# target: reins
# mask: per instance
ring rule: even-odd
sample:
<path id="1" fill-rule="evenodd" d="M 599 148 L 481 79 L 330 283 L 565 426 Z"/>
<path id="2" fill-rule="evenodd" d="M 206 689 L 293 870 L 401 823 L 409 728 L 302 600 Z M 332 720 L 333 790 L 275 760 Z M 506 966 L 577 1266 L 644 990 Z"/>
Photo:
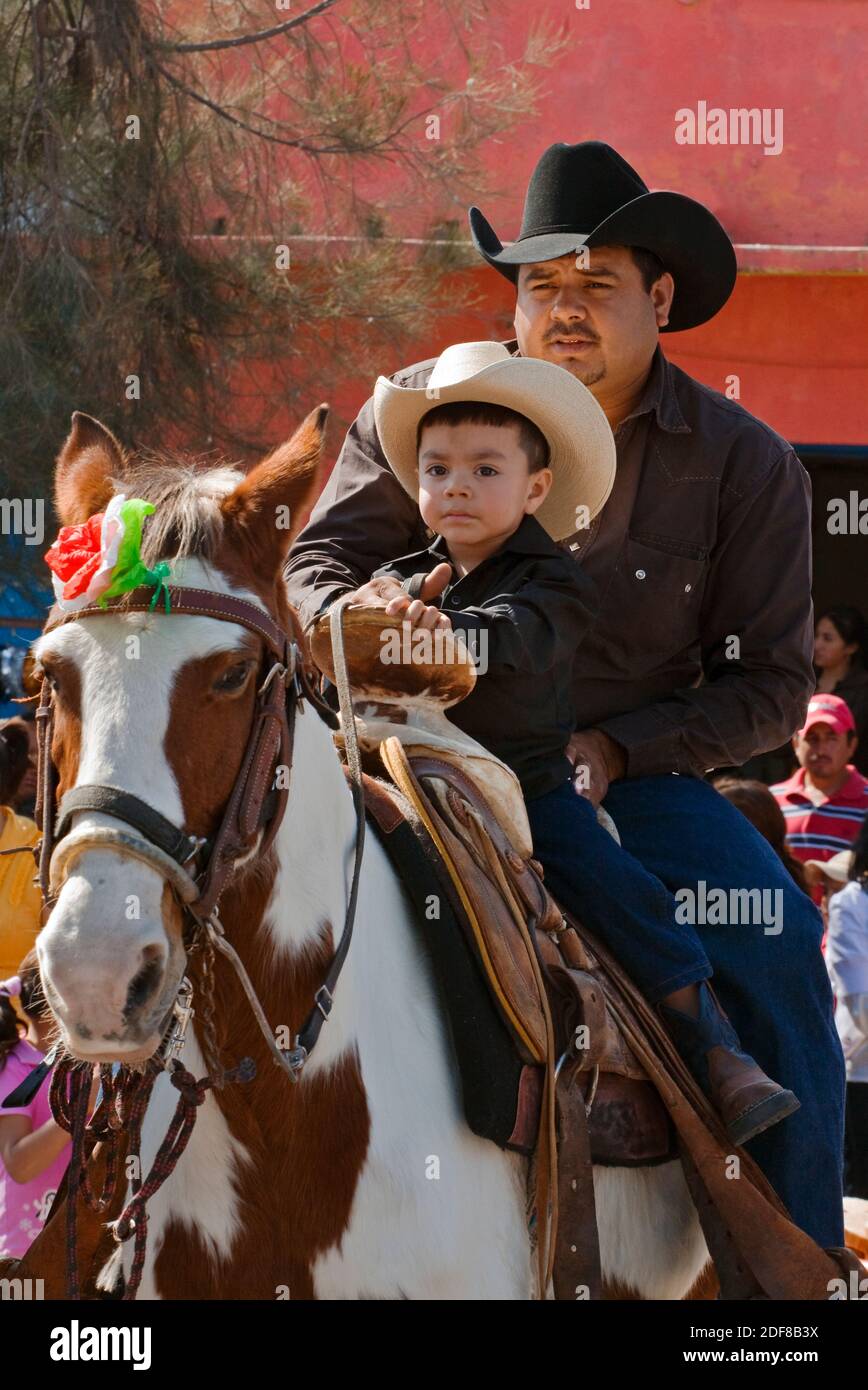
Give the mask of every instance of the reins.
<path id="1" fill-rule="evenodd" d="M 117 1189 L 119 1133 L 126 1131 L 134 1168 L 129 1202 L 110 1228 L 118 1246 L 134 1236 L 134 1259 L 123 1297 L 134 1298 L 144 1267 L 147 1232 L 147 1203 L 174 1169 L 189 1140 L 198 1110 L 210 1088 L 252 1080 L 257 1068 L 250 1057 L 228 1071 L 220 1066 L 212 997 L 214 953 L 222 955 L 235 971 L 272 1059 L 293 1082 L 298 1081 L 333 1007 L 335 989 L 352 941 L 365 840 L 365 814 L 361 765 L 343 640 L 343 613 L 352 598 L 345 596 L 332 607 L 330 621 L 338 698 L 356 820 L 353 869 L 342 933 L 325 978 L 290 1049 L 280 1049 L 244 963 L 225 934 L 218 906 L 227 883 L 259 832 L 258 858 L 273 844 L 288 802 L 296 712 L 307 701 L 334 728 L 338 722 L 305 668 L 300 649 L 259 605 L 208 590 L 168 587 L 164 612 L 153 607 L 149 590 L 141 590 L 71 613 L 53 614 L 45 628 L 120 611 L 202 615 L 241 624 L 261 637 L 272 660 L 259 687 L 246 751 L 217 833 L 208 839 L 189 835 L 140 798 L 115 786 L 89 784 L 70 789 L 55 808 L 56 775 L 51 756 L 53 697 L 45 680 L 37 713 L 38 759 L 36 816 L 43 838 L 35 850 L 46 908 L 52 907 L 71 861 L 90 847 L 108 848 L 148 863 L 170 884 L 191 932 L 187 952 L 201 950 L 205 980 L 202 993 L 203 1045 L 209 1072 L 198 1082 L 178 1059 L 193 1011 L 190 980 L 184 978 L 163 1043 L 141 1071 L 101 1065 L 102 1102 L 87 1121 L 91 1068 L 67 1056 L 55 1064 L 56 1048 L 4 1104 L 21 1104 L 25 1088 L 31 1095 L 54 1064 L 51 1099 L 54 1117 L 73 1137 L 67 1200 L 67 1273 L 69 1297 L 80 1298 L 76 1219 L 78 1194 L 94 1212 L 105 1211 Z M 142 1180 L 139 1153 L 142 1124 L 155 1080 L 166 1069 L 180 1094 L 176 1111 L 147 1176 Z M 107 1144 L 105 1186 L 100 1194 L 92 1192 L 86 1161 L 99 1140 Z M 120 824 L 75 831 L 73 817 L 83 811 L 99 811 Z M 279 788 L 274 774 L 281 763 L 288 771 Z"/>

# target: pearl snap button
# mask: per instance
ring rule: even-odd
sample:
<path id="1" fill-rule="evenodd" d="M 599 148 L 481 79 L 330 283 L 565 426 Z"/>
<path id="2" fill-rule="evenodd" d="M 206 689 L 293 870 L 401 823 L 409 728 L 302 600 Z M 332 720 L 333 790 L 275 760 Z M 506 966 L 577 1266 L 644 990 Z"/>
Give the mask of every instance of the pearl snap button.
<path id="1" fill-rule="evenodd" d="M 635 577 L 640 580 L 642 580 L 646 577 L 646 573 L 644 569 L 637 569 L 635 573 Z"/>
<path id="2" fill-rule="evenodd" d="M 693 586 L 689 583 L 685 585 L 684 592 L 687 593 L 691 592 Z"/>

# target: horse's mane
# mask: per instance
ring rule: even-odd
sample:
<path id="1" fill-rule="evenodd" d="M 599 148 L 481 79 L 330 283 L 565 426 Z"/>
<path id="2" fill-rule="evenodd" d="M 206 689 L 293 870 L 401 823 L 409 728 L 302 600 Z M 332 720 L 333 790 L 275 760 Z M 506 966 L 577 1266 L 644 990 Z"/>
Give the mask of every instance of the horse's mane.
<path id="1" fill-rule="evenodd" d="M 145 453 L 130 460 L 116 486 L 130 496 L 140 497 L 153 503 L 157 509 L 143 529 L 141 552 L 143 561 L 150 566 L 166 556 L 181 557 L 195 555 L 207 561 L 215 558 L 223 533 L 223 521 L 219 502 L 238 485 L 245 475 L 244 467 L 229 462 L 168 453 Z"/>

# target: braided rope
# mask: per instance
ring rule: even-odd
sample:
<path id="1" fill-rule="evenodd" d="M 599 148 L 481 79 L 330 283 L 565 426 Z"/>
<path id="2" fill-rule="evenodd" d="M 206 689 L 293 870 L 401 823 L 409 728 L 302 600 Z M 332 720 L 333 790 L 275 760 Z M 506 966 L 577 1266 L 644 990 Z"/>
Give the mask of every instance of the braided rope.
<path id="1" fill-rule="evenodd" d="M 69 1298 L 77 1301 L 81 1298 L 78 1262 L 78 1201 L 79 1195 L 92 1211 L 100 1214 L 108 1207 L 116 1192 L 119 1178 L 119 1138 L 124 1126 L 124 1103 L 145 1110 L 157 1074 L 156 1070 L 113 1076 L 111 1066 L 100 1066 L 100 1079 L 103 1090 L 101 1103 L 88 1123 L 88 1113 L 92 1072 L 90 1067 L 67 1057 L 57 1063 L 52 1077 L 50 1101 L 54 1121 L 71 1134 L 71 1155 L 67 1178 L 66 1240 L 67 1289 Z M 97 1194 L 93 1188 L 88 1163 L 97 1142 L 106 1143 L 106 1167 L 102 1190 Z"/>
<path id="2" fill-rule="evenodd" d="M 133 1195 L 121 1214 L 109 1227 L 118 1245 L 134 1236 L 133 1264 L 125 1287 L 124 1300 L 133 1300 L 139 1287 L 145 1263 L 148 1225 L 147 1203 L 172 1173 L 191 1136 L 198 1108 L 206 1098 L 207 1092 L 215 1083 L 215 1078 L 207 1075 L 198 1081 L 177 1059 L 173 1064 L 171 1080 L 179 1093 L 178 1105 L 168 1130 L 156 1154 L 150 1171 L 143 1183 L 138 1175 L 132 1178 Z M 142 1123 L 147 1102 L 136 1096 L 129 1124 L 131 1152 L 139 1155 Z M 238 1067 L 224 1074 L 224 1080 L 245 1082 L 254 1079 L 256 1068 L 251 1058 L 244 1058 Z"/>
<path id="3" fill-rule="evenodd" d="M 102 1213 L 116 1195 L 120 1175 L 119 1142 L 121 1131 L 128 1132 L 128 1156 L 137 1159 L 131 1180 L 132 1195 L 118 1218 L 108 1225 L 118 1245 L 135 1236 L 133 1265 L 123 1298 L 133 1300 L 139 1286 L 145 1263 L 148 1222 L 146 1204 L 172 1173 L 190 1138 L 199 1106 L 203 1103 L 209 1088 L 228 1081 L 249 1082 L 256 1074 L 255 1062 L 247 1057 L 235 1068 L 216 1077 L 207 1075 L 199 1081 L 178 1061 L 174 1061 L 170 1080 L 179 1092 L 177 1108 L 145 1181 L 141 1181 L 141 1129 L 159 1069 L 155 1064 L 140 1073 L 121 1068 L 115 1075 L 109 1065 L 99 1068 L 103 1093 L 101 1103 L 88 1122 L 91 1068 L 68 1057 L 58 1062 L 52 1078 L 50 1100 L 55 1121 L 70 1133 L 72 1150 L 67 1179 L 66 1236 L 67 1294 L 72 1301 L 82 1299 L 78 1262 L 78 1203 L 79 1195 L 92 1211 Z M 87 1165 L 97 1141 L 106 1143 L 106 1169 L 100 1193 L 95 1192 Z"/>

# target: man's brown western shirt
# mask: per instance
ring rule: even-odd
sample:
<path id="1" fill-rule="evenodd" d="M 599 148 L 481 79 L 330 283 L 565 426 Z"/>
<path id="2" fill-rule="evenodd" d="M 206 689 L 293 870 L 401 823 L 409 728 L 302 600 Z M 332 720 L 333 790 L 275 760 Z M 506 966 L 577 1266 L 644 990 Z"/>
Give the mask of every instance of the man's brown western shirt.
<path id="1" fill-rule="evenodd" d="M 576 728 L 601 728 L 624 748 L 630 777 L 670 772 L 701 774 L 714 767 L 740 764 L 755 754 L 781 745 L 801 724 L 814 686 L 809 477 L 788 443 L 737 403 L 697 382 L 666 360 L 658 346 L 640 402 L 616 430 L 617 475 L 610 501 L 590 526 L 564 541 L 596 584 L 601 603 L 595 624 L 578 648 L 575 669 Z M 378 443 L 370 399 L 351 427 L 340 456 L 309 523 L 294 544 L 285 570 L 290 598 L 306 624 L 342 592 L 363 584 L 381 565 L 430 543 L 416 505 L 392 475 Z M 436 358 L 397 372 L 391 379 L 401 386 L 426 386 Z"/>

